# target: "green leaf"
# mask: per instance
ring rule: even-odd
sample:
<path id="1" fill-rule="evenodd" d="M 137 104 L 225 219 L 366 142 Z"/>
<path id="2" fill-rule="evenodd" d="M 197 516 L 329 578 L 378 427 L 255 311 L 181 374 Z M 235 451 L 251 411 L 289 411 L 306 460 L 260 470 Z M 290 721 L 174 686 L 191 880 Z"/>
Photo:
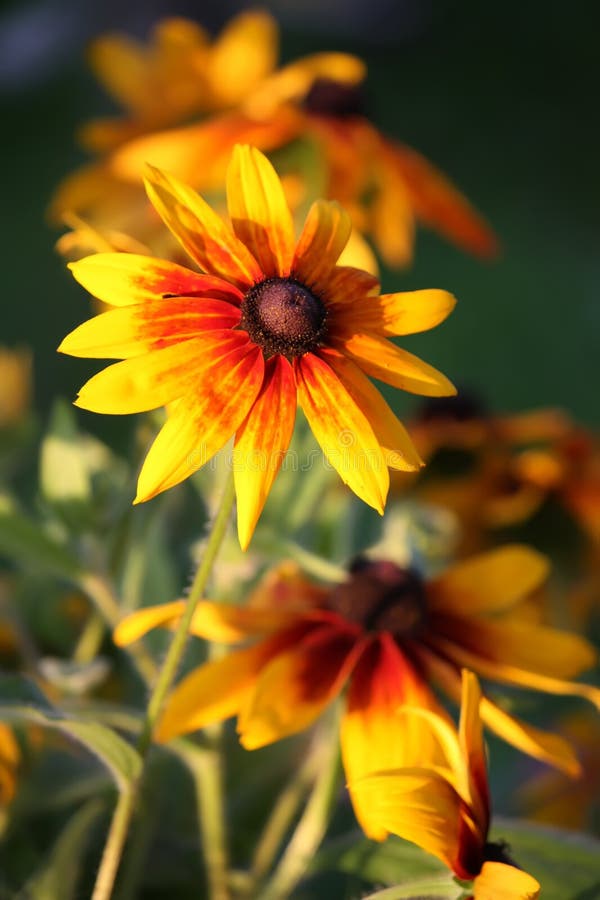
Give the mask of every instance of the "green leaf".
<path id="1" fill-rule="evenodd" d="M 363 900 L 460 900 L 464 895 L 462 888 L 452 879 L 449 874 L 441 878 L 418 880 L 399 886 L 390 887 L 366 896 Z"/>
<path id="2" fill-rule="evenodd" d="M 76 559 L 62 546 L 45 533 L 42 528 L 15 509 L 5 495 L 0 497 L 0 554 L 34 570 L 47 572 L 64 577 L 72 578 L 80 573 L 80 566 Z"/>
<path id="3" fill-rule="evenodd" d="M 91 495 L 91 483 L 89 469 L 73 409 L 67 402 L 61 399 L 55 402 L 51 416 L 49 430 L 42 443 L 40 455 L 40 484 L 43 494 L 49 501 L 61 504 L 79 504 L 87 502 Z"/>
<path id="4" fill-rule="evenodd" d="M 142 761 L 136 750 L 115 732 L 104 725 L 79 719 L 52 706 L 35 685 L 25 680 L 13 676 L 6 678 L 0 678 L 0 720 L 16 724 L 28 722 L 61 731 L 78 741 L 99 758 L 112 775 L 120 791 L 126 791 L 141 772 Z"/>
<path id="5" fill-rule="evenodd" d="M 575 832 L 497 818 L 494 822 L 490 837 L 490 841 L 502 841 L 508 844 L 508 855 L 522 868 L 528 872 L 541 883 L 543 900 L 596 900 L 600 895 L 600 841 Z"/>
<path id="6" fill-rule="evenodd" d="M 325 845 L 315 858 L 311 870 L 335 870 L 351 874 L 376 884 L 395 885 L 402 884 L 415 879 L 424 879 L 447 874 L 447 867 L 435 857 L 428 854 L 415 845 L 391 835 L 384 843 L 378 843 L 367 840 L 359 832 L 353 832 Z"/>
<path id="7" fill-rule="evenodd" d="M 72 816 L 59 835 L 50 852 L 43 868 L 32 876 L 17 896 L 17 900 L 69 900 L 73 900 L 77 895 L 77 886 L 85 851 L 92 829 L 103 810 L 104 805 L 96 799 L 87 803 Z"/>

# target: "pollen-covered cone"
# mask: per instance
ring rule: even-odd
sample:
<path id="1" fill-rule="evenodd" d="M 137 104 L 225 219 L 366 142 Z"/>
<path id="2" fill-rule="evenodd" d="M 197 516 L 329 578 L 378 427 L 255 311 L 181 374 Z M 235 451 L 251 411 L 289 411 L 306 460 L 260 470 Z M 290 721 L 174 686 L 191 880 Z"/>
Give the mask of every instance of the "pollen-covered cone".
<path id="1" fill-rule="evenodd" d="M 350 784 L 350 790 L 362 796 L 372 816 L 385 830 L 411 841 L 444 861 L 458 878 L 473 881 L 474 900 L 536 900 L 541 887 L 532 876 L 505 863 L 486 861 L 486 846 L 490 817 L 490 803 L 482 728 L 479 708 L 481 697 L 478 681 L 473 673 L 463 669 L 460 726 L 458 734 L 445 718 L 419 708 L 405 707 L 396 711 L 399 717 L 410 721 L 413 729 L 420 737 L 406 753 L 403 765 L 397 769 L 376 771 Z"/>
<path id="2" fill-rule="evenodd" d="M 193 190 L 166 174 L 152 168 L 146 183 L 153 206 L 188 256 L 195 270 L 165 260 L 125 253 L 99 253 L 70 265 L 75 277 L 92 295 L 115 308 L 86 322 L 66 337 L 58 350 L 76 356 L 122 359 L 87 382 L 78 394 L 77 405 L 99 413 L 122 414 L 141 412 L 169 404 L 169 417 L 149 451 L 139 476 L 136 502 L 144 501 L 184 480 L 206 462 L 235 434 L 233 457 L 240 543 L 246 547 L 289 445 L 298 403 L 332 467 L 358 496 L 382 514 L 389 485 L 389 468 L 414 472 L 422 463 L 406 431 L 367 375 L 413 393 L 437 396 L 455 391 L 443 374 L 390 341 L 390 337 L 424 331 L 444 320 L 454 306 L 454 298 L 442 289 L 379 295 L 377 278 L 362 270 L 336 265 L 352 231 L 348 215 L 335 202 L 317 201 L 311 207 L 299 239 L 295 239 L 291 215 L 278 177 L 267 159 L 255 147 L 236 146 L 227 172 L 227 198 L 231 224 L 226 223 Z"/>

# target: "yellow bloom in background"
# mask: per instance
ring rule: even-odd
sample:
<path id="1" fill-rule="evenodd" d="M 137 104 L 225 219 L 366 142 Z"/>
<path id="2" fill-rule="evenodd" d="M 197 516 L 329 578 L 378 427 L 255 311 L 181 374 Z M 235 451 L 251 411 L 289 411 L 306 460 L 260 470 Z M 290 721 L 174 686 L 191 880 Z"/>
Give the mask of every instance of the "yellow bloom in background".
<path id="1" fill-rule="evenodd" d="M 238 505 L 238 529 L 241 545 L 246 548 L 291 439 L 298 402 L 330 464 L 361 499 L 382 513 L 389 485 L 388 467 L 411 471 L 422 464 L 403 426 L 366 375 L 407 391 L 436 397 L 455 391 L 443 374 L 391 342 L 388 337 L 429 330 L 447 317 L 455 303 L 453 296 L 440 289 L 379 296 L 377 279 L 362 270 L 335 265 L 352 231 L 349 217 L 335 202 L 317 201 L 312 205 L 298 242 L 280 181 L 268 160 L 256 148 L 237 146 L 226 174 L 230 227 L 192 189 L 156 169 L 147 177 L 147 190 L 154 207 L 201 273 L 168 261 L 132 254 L 96 254 L 71 265 L 74 276 L 96 297 L 116 308 L 83 324 L 66 337 L 58 350 L 75 356 L 123 359 L 91 379 L 81 389 L 76 404 L 95 412 L 117 414 L 141 412 L 169 404 L 168 419 L 151 448 L 139 476 L 136 502 L 144 501 L 184 480 L 212 457 L 235 434 L 233 464 Z"/>
<path id="2" fill-rule="evenodd" d="M 18 767 L 21 761 L 21 753 L 16 739 L 12 730 L 6 725 L 0 722 L 0 811 L 4 810 L 12 801 L 16 792 Z"/>
<path id="3" fill-rule="evenodd" d="M 569 680 L 596 662 L 593 647 L 579 636 L 531 623 L 521 616 L 521 607 L 548 574 L 548 560 L 527 547 L 511 545 L 451 566 L 442 575 L 426 580 L 416 572 L 386 560 L 358 559 L 351 568 L 346 581 L 326 589 L 285 568 L 270 575 L 244 608 L 224 603 L 201 602 L 192 624 L 191 633 L 216 641 L 235 643 L 252 640 L 251 644 L 196 669 L 180 682 L 168 701 L 156 735 L 161 742 L 237 714 L 241 744 L 251 750 L 307 728 L 348 685 L 341 735 L 343 759 L 348 780 L 353 783 L 369 771 L 402 765 L 408 745 L 418 741 L 394 711 L 403 703 L 443 712 L 430 687 L 435 684 L 456 701 L 460 700 L 460 671 L 465 665 L 489 680 L 561 695 L 583 696 L 600 706 L 600 689 Z M 522 751 L 576 776 L 581 769 L 568 742 L 519 720 L 486 696 L 481 703 L 482 720 L 498 735 Z M 183 600 L 137 611 L 124 619 L 113 635 L 119 645 L 130 643 L 155 626 L 176 624 L 184 609 Z M 361 798 L 351 791 L 356 815 L 368 836 L 380 840 L 387 835 Z"/>
<path id="4" fill-rule="evenodd" d="M 8 427 L 16 425 L 24 419 L 30 409 L 32 389 L 32 353 L 26 349 L 11 349 L 0 347 L 0 427 Z"/>
<path id="5" fill-rule="evenodd" d="M 147 48 L 119 35 L 102 38 L 92 47 L 91 60 L 97 76 L 129 113 L 125 118 L 88 123 L 82 133 L 84 144 L 103 158 L 68 177 L 58 188 L 50 214 L 58 221 L 71 212 L 85 217 L 94 227 L 115 229 L 151 245 L 155 253 L 153 222 L 143 198 L 142 178 L 146 162 L 169 171 L 197 189 L 219 189 L 232 147 L 237 143 L 251 143 L 266 152 L 285 148 L 300 137 L 316 144 L 320 156 L 315 166 L 324 172 L 326 197 L 342 202 L 350 211 L 356 228 L 372 238 L 384 260 L 391 266 L 407 265 L 412 259 L 416 223 L 421 223 L 440 232 L 463 249 L 485 258 L 497 254 L 497 242 L 490 228 L 448 179 L 415 150 L 386 138 L 367 119 L 362 101 L 366 69 L 362 60 L 348 54 L 331 52 L 315 53 L 276 70 L 278 36 L 276 23 L 267 13 L 249 12 L 238 15 L 212 44 L 199 26 L 182 18 L 160 22 Z M 306 190 L 316 174 L 295 170 L 292 162 L 290 175 L 303 180 Z"/>
<path id="6" fill-rule="evenodd" d="M 540 894 L 540 885 L 531 875 L 517 868 L 508 857 L 504 847 L 487 841 L 491 815 L 491 808 L 480 712 L 481 694 L 477 678 L 472 672 L 463 669 L 459 734 L 447 721 L 433 714 L 410 708 L 400 709 L 398 715 L 409 721 L 412 728 L 422 734 L 422 748 L 417 744 L 405 754 L 401 765 L 390 771 L 381 770 L 350 785 L 361 797 L 383 829 L 415 843 L 444 862 L 459 879 L 473 881 L 473 900 L 535 900 Z M 444 758 L 442 764 L 422 750 L 433 743 Z"/>

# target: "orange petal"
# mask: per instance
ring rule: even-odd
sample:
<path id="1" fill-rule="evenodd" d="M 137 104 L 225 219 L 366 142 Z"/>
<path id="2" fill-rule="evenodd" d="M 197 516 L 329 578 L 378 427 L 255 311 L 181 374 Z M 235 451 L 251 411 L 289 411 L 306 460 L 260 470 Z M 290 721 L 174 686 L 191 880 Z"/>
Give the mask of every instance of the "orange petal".
<path id="1" fill-rule="evenodd" d="M 329 592 L 327 588 L 309 581 L 296 562 L 286 560 L 273 567 L 268 569 L 250 595 L 247 603 L 255 608 L 289 609 L 293 610 L 304 609 L 309 611 L 314 608 L 324 606 Z"/>
<path id="2" fill-rule="evenodd" d="M 393 386 L 409 392 L 429 396 L 447 396 L 456 394 L 456 390 L 447 378 L 441 373 L 415 356 L 400 348 L 389 341 L 371 334 L 346 332 L 335 335 L 332 342 L 340 351 L 349 356 L 369 375 Z"/>
<path id="3" fill-rule="evenodd" d="M 386 463 L 391 468 L 402 471 L 416 471 L 424 465 L 407 431 L 392 411 L 379 392 L 368 380 L 353 362 L 336 351 L 325 347 L 319 354 L 339 378 L 359 408 L 367 418 L 383 451 Z"/>
<path id="4" fill-rule="evenodd" d="M 360 304 L 351 302 L 337 312 L 335 321 L 340 323 L 340 327 L 350 332 L 372 332 L 383 335 L 407 335 L 430 330 L 445 320 L 452 311 L 456 303 L 455 298 L 448 292 L 441 290 L 420 290 L 418 291 L 383 295 L 376 297 L 364 298 Z"/>
<path id="5" fill-rule="evenodd" d="M 361 499 L 382 514 L 389 486 L 389 473 L 381 447 L 369 422 L 345 387 L 329 366 L 315 355 L 308 353 L 294 361 L 299 401 L 311 428 L 327 459 L 343 480 Z"/>
<path id="6" fill-rule="evenodd" d="M 220 350 L 217 346 L 201 355 L 202 372 L 195 389 L 182 398 L 156 438 L 147 456 L 139 476 L 136 503 L 143 502 L 182 481 L 203 465 L 229 440 L 246 416 L 261 388 L 264 374 L 264 361 L 261 351 L 247 339 L 245 332 L 229 332 Z"/>
<path id="7" fill-rule="evenodd" d="M 218 353 L 222 343 L 221 334 L 239 334 L 235 332 L 216 332 L 218 339 L 205 340 L 198 338 L 169 346 L 112 365 L 91 378 L 80 390 L 75 405 L 94 412 L 109 414 L 130 414 L 154 409 L 178 399 L 189 390 L 193 390 L 206 365 L 206 361 L 203 357 L 205 352 L 212 358 Z"/>
<path id="8" fill-rule="evenodd" d="M 453 565 L 428 583 L 427 591 L 430 607 L 436 611 L 454 612 L 466 617 L 507 610 L 525 598 L 545 581 L 549 573 L 549 561 L 547 557 L 527 546 L 514 544 L 502 547 L 473 557 Z"/>
<path id="9" fill-rule="evenodd" d="M 224 720 L 238 713 L 252 691 L 259 672 L 268 659 L 271 645 L 268 640 L 248 648 L 235 651 L 218 660 L 208 662 L 193 671 L 177 685 L 167 701 L 155 735 L 158 741 L 165 742 L 176 736 L 194 731 L 209 724 Z"/>
<path id="10" fill-rule="evenodd" d="M 317 200 L 311 206 L 298 242 L 292 265 L 292 274 L 302 283 L 310 287 L 320 287 L 324 281 L 327 285 L 328 276 L 347 243 L 352 230 L 351 218 L 340 205 L 334 201 Z"/>
<path id="11" fill-rule="evenodd" d="M 379 281 L 377 277 L 369 272 L 345 265 L 338 265 L 329 274 L 323 285 L 323 295 L 328 306 L 334 310 L 338 305 L 343 310 L 347 309 L 349 304 L 366 302 L 365 297 L 376 292 L 379 287 Z"/>
<path id="12" fill-rule="evenodd" d="M 267 361 L 262 389 L 247 417 L 237 431 L 234 450 L 234 475 L 237 500 L 239 541 L 242 548 L 246 550 L 275 478 L 281 466 L 293 433 L 296 411 L 296 387 L 292 367 L 284 357 L 276 356 Z"/>
<path id="13" fill-rule="evenodd" d="M 225 27 L 211 48 L 206 74 L 219 106 L 224 107 L 238 104 L 276 68 L 278 54 L 278 32 L 277 23 L 269 13 L 259 10 L 251 10 L 236 15 Z"/>
<path id="14" fill-rule="evenodd" d="M 480 711 L 481 691 L 477 677 L 470 670 L 462 669 L 462 686 L 459 730 L 461 747 L 468 772 L 470 805 L 483 843 L 485 843 L 489 827 L 491 811 L 491 804 L 488 781 L 485 749 Z"/>
<path id="15" fill-rule="evenodd" d="M 232 283 L 244 290 L 263 277 L 259 265 L 245 246 L 223 221 L 197 193 L 174 177 L 149 166 L 149 174 L 145 180 L 148 195 L 153 205 L 167 226 L 196 263 L 205 271 Z"/>
<path id="16" fill-rule="evenodd" d="M 130 358 L 202 335 L 209 331 L 234 328 L 240 323 L 240 308 L 224 301 L 207 298 L 174 298 L 113 309 L 85 322 L 69 334 L 58 348 L 59 352 L 78 357 L 97 358 Z"/>
<path id="17" fill-rule="evenodd" d="M 341 733 L 342 757 L 356 816 L 367 836 L 375 840 L 383 840 L 387 835 L 387 829 L 373 813 L 367 796 L 353 790 L 353 784 L 369 773 L 419 764 L 432 765 L 440 762 L 435 736 L 423 721 L 413 716 L 401 716 L 396 713 L 403 704 L 441 711 L 426 683 L 422 681 L 409 660 L 388 635 L 383 634 L 367 646 L 353 672 L 347 702 L 347 710 L 342 720 Z"/>
<path id="18" fill-rule="evenodd" d="M 310 726 L 326 707 L 341 690 L 351 671 L 360 650 L 354 632 L 326 626 L 316 626 L 303 640 L 275 658 L 262 672 L 257 682 L 254 694 L 240 714 L 238 724 L 241 742 L 246 749 L 254 749 L 300 731 Z"/>
<path id="19" fill-rule="evenodd" d="M 474 894 L 474 900 L 536 900 L 540 895 L 541 887 L 535 878 L 524 871 L 503 863 L 489 861 L 484 863 L 480 873 L 475 879 L 473 884 Z"/>
<path id="20" fill-rule="evenodd" d="M 265 277 L 288 276 L 293 255 L 295 239 L 292 218 L 280 180 L 268 159 L 256 148 L 245 145 L 235 145 L 227 173 L 227 200 L 229 213 L 235 234 L 250 250 L 262 269 Z"/>
<path id="21" fill-rule="evenodd" d="M 211 296 L 224 299 L 239 304 L 244 297 L 234 286 L 223 280 L 200 274 L 168 261 L 130 253 L 98 253 L 68 265 L 76 280 L 95 297 L 113 306 L 127 306 L 150 300 L 162 299 L 166 296 Z"/>
<path id="22" fill-rule="evenodd" d="M 140 609 L 124 617 L 113 631 L 113 641 L 118 646 L 126 646 L 138 640 L 151 630 L 157 627 L 167 627 L 176 624 L 185 610 L 185 600 L 180 600 Z"/>
<path id="23" fill-rule="evenodd" d="M 498 241 L 488 225 L 465 198 L 442 173 L 417 152 L 405 146 L 388 146 L 395 159 L 395 164 L 406 185 L 414 208 L 418 218 L 439 231 L 465 249 L 481 257 L 492 257 L 498 254 L 499 248 Z"/>

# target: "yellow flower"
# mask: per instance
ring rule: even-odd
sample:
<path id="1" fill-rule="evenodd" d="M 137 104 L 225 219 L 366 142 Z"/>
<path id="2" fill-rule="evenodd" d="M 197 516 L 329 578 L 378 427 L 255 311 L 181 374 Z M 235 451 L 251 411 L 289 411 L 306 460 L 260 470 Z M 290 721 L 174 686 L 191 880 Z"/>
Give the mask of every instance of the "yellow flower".
<path id="1" fill-rule="evenodd" d="M 203 274 L 168 261 L 132 254 L 96 254 L 71 265 L 74 276 L 98 299 L 117 307 L 83 324 L 64 339 L 59 351 L 82 357 L 110 357 L 124 360 L 93 377 L 81 390 L 76 405 L 96 412 L 118 414 L 140 412 L 170 404 L 168 419 L 149 452 L 139 477 L 136 502 L 144 501 L 181 482 L 212 457 L 235 434 L 233 461 L 238 507 L 238 528 L 241 545 L 246 548 L 290 441 L 298 401 L 330 464 L 359 497 L 382 513 L 389 485 L 388 467 L 414 471 L 421 463 L 408 434 L 366 375 L 407 391 L 436 396 L 454 392 L 444 375 L 387 339 L 430 329 L 446 318 L 456 302 L 448 292 L 436 290 L 377 295 L 378 280 L 361 270 L 335 265 L 352 231 L 348 216 L 335 202 L 315 201 L 296 243 L 290 213 L 278 177 L 268 160 L 253 147 L 237 146 L 226 177 L 230 227 L 191 189 L 156 169 L 147 178 L 148 193 L 157 212 Z"/>
<path id="2" fill-rule="evenodd" d="M 380 770 L 349 786 L 359 794 L 383 829 L 415 843 L 442 860 L 458 878 L 473 882 L 473 900 L 536 900 L 541 887 L 531 875 L 515 867 L 502 845 L 487 843 L 491 814 L 490 799 L 480 711 L 481 694 L 477 678 L 472 672 L 463 669 L 460 725 L 458 734 L 446 720 L 434 714 L 411 708 L 399 709 L 399 715 L 410 722 L 410 727 L 422 734 L 422 746 L 415 742 L 400 766 L 390 771 Z M 439 753 L 432 757 L 422 750 L 433 743 Z"/>
<path id="3" fill-rule="evenodd" d="M 526 621 L 521 614 L 522 606 L 547 575 L 547 559 L 529 548 L 514 544 L 454 565 L 440 575 L 425 581 L 418 573 L 385 560 L 357 559 L 345 581 L 328 589 L 311 583 L 289 568 L 270 575 L 245 607 L 201 602 L 190 631 L 199 636 L 231 644 L 254 638 L 253 643 L 198 668 L 179 683 L 168 702 L 156 736 L 163 741 L 237 714 L 241 744 L 251 750 L 302 730 L 348 685 L 346 708 L 341 730 L 342 752 L 348 781 L 354 782 L 369 771 L 401 766 L 408 746 L 416 739 L 394 712 L 402 703 L 442 712 L 430 688 L 435 683 L 458 702 L 460 695 L 460 669 L 466 666 L 487 679 L 561 695 L 583 696 L 600 706 L 600 689 L 568 680 L 595 662 L 594 648 L 581 637 Z M 564 739 L 516 719 L 487 697 L 482 700 L 481 713 L 486 725 L 517 748 L 575 776 L 581 770 L 573 752 Z M 183 600 L 138 611 L 124 619 L 115 632 L 116 643 L 128 644 L 155 626 L 175 624 L 183 612 Z M 357 817 L 368 836 L 381 840 L 387 835 L 358 795 L 352 795 Z"/>
<path id="4" fill-rule="evenodd" d="M 12 730 L 6 725 L 0 722 L 0 810 L 4 810 L 11 802 L 16 792 L 17 773 L 21 760 L 20 749 Z"/>
<path id="5" fill-rule="evenodd" d="M 0 427 L 7 427 L 17 424 L 22 421 L 29 409 L 31 400 L 32 364 L 31 352 L 25 349 L 19 349 L 13 350 L 0 347 Z"/>

